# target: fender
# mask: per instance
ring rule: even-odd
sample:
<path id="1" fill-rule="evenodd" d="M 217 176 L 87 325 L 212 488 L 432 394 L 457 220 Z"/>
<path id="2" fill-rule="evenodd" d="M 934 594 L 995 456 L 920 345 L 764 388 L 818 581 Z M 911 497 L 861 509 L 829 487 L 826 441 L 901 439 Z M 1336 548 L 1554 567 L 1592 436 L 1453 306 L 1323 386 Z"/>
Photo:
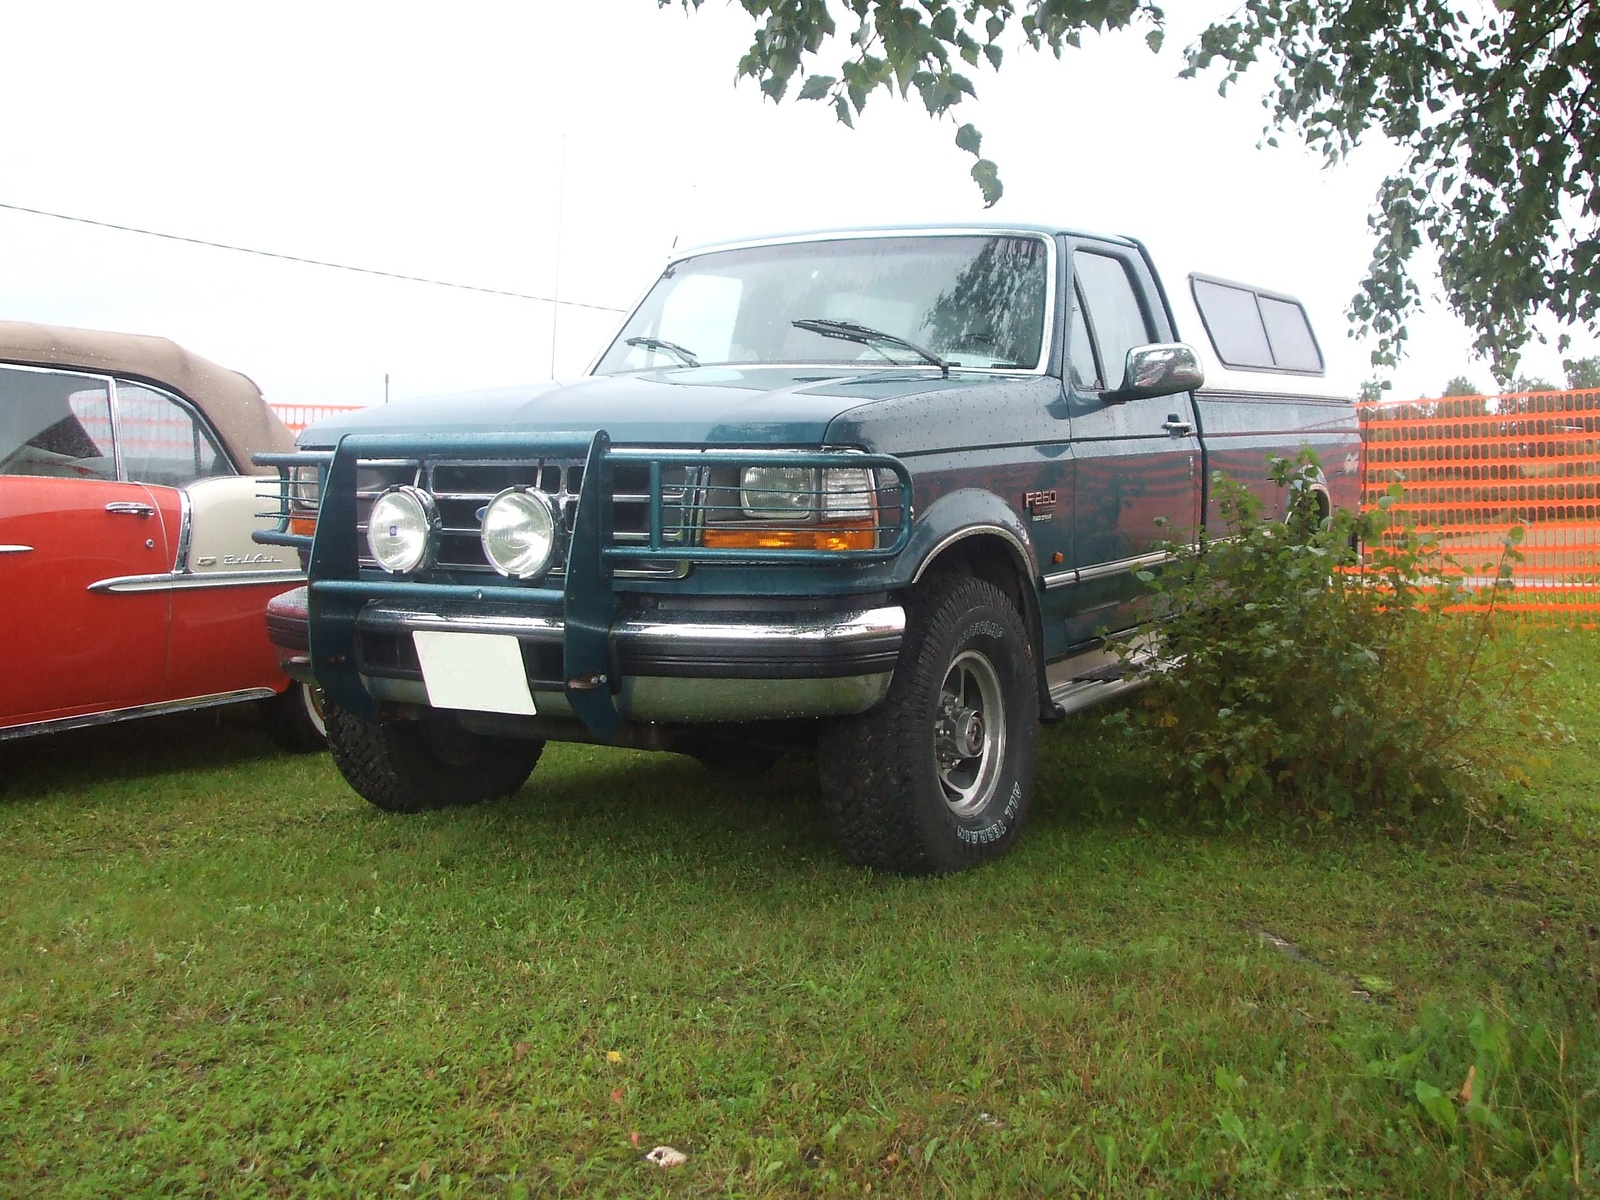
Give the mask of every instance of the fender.
<path id="1" fill-rule="evenodd" d="M 1042 720 L 1054 720 L 1060 715 L 1050 699 L 1044 659 L 1044 641 L 1040 595 L 1042 579 L 1037 554 L 1027 525 L 1007 503 L 990 491 L 968 487 L 942 496 L 916 518 L 907 546 L 898 558 L 895 569 L 895 587 L 909 587 L 920 581 L 943 554 L 971 537 L 985 536 L 998 538 L 1007 548 L 1013 565 L 1024 585 L 1020 589 L 1024 616 L 1034 650 L 1036 683 Z"/>

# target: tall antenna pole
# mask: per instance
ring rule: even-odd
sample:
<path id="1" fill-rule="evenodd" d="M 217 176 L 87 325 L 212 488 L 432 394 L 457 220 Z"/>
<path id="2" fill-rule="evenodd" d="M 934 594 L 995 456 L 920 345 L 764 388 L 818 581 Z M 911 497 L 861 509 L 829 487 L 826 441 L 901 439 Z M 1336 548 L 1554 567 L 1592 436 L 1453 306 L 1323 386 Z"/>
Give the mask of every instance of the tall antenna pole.
<path id="1" fill-rule="evenodd" d="M 560 284 L 562 229 L 564 214 L 565 166 L 566 135 L 562 134 L 558 178 L 558 208 L 555 234 L 553 299 L 551 305 L 550 379 L 554 380 L 558 321 L 560 306 L 559 288 Z"/>

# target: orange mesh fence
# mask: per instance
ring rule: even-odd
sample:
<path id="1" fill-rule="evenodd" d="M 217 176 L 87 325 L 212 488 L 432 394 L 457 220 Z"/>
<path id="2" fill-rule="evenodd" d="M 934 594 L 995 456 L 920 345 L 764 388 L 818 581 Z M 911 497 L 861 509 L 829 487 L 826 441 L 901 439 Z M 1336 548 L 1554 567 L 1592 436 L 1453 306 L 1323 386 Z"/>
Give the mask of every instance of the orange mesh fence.
<path id="1" fill-rule="evenodd" d="M 1363 404 L 1361 411 L 1364 447 L 1363 505 L 1371 507 L 1398 485 L 1400 495 L 1391 510 L 1420 527 L 1438 530 L 1447 553 L 1470 575 L 1492 574 L 1508 531 L 1519 525 L 1525 532 L 1511 595 L 1498 606 L 1520 615 L 1593 623 L 1600 606 L 1600 391 L 1588 390 Z"/>
<path id="2" fill-rule="evenodd" d="M 297 434 L 306 427 L 326 417 L 339 415 L 355 411 L 364 406 L 297 404 L 286 404 L 274 403 L 269 406 L 291 431 Z"/>

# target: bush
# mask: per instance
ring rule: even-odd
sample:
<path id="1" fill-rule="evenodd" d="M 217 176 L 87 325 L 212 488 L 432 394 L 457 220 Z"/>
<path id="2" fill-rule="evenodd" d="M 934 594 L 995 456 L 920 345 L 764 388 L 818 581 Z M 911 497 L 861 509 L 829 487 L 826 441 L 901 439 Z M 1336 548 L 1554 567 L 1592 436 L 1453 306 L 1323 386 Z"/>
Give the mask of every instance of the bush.
<path id="1" fill-rule="evenodd" d="M 1173 806 L 1230 826 L 1270 811 L 1321 821 L 1375 813 L 1402 820 L 1439 806 L 1481 815 L 1519 781 L 1545 721 L 1531 694 L 1542 663 L 1519 654 L 1512 628 L 1495 614 L 1495 601 L 1508 586 L 1521 530 L 1514 531 L 1497 563 L 1476 565 L 1489 581 L 1474 592 L 1438 537 L 1389 518 L 1389 503 L 1360 517 L 1342 511 L 1325 520 L 1310 484 L 1320 472 L 1308 451 L 1296 460 L 1273 460 L 1269 476 L 1289 493 L 1284 520 L 1264 520 L 1264 503 L 1236 480 L 1215 478 L 1225 529 L 1194 547 L 1168 545 L 1176 557 L 1164 569 L 1140 575 L 1157 594 L 1156 615 L 1123 656 L 1151 678 L 1135 704 L 1110 716 L 1152 757 Z M 1365 543 L 1364 561 L 1351 547 Z"/>

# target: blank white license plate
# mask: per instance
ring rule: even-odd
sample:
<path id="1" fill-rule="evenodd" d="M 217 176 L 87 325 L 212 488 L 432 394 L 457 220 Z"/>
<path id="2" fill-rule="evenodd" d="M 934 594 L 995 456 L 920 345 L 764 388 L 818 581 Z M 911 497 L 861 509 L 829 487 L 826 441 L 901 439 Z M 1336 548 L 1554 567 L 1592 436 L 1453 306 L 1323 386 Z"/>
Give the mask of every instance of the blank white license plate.
<path id="1" fill-rule="evenodd" d="M 536 708 L 527 683 L 519 642 L 513 635 L 434 631 L 413 631 L 413 638 L 431 707 L 535 716 Z"/>

